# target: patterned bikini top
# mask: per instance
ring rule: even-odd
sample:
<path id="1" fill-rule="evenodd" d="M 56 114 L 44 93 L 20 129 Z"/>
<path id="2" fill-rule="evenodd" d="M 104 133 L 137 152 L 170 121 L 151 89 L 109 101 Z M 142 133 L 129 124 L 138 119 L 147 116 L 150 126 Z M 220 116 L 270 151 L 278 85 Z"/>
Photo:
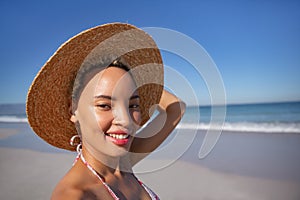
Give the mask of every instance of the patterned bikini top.
<path id="1" fill-rule="evenodd" d="M 82 153 L 80 152 L 79 152 L 73 165 L 80 159 L 82 160 L 82 161 L 87 167 L 102 183 L 108 191 L 112 197 L 116 200 L 120 200 L 120 199 L 109 186 L 103 179 L 96 171 L 85 159 Z M 142 187 L 143 187 L 148 194 L 151 198 L 151 200 L 159 200 L 159 197 L 148 187 L 134 176 Z"/>

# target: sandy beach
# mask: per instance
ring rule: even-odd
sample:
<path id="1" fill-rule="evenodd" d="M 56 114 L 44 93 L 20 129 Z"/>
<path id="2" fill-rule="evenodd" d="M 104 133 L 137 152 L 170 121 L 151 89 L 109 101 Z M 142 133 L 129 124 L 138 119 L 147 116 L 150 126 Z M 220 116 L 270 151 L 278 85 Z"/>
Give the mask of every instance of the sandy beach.
<path id="1" fill-rule="evenodd" d="M 198 154 L 204 135 L 203 131 L 198 131 L 197 135 L 192 144 L 178 160 L 172 160 L 167 156 L 150 157 L 136 167 L 138 177 L 155 191 L 163 199 L 195 199 L 216 200 L 220 199 L 237 200 L 246 200 L 250 199 L 263 200 L 300 200 L 300 134 L 256 133 L 224 132 L 212 152 L 206 158 L 199 160 Z M 52 191 L 58 181 L 68 170 L 77 154 L 58 150 L 46 144 L 33 133 L 26 123 L 14 124 L 1 124 L 0 126 L 0 174 L 0 199 L 28 199 L 32 200 L 49 199 Z M 171 163 L 161 168 L 148 172 L 143 172 L 142 169 L 160 165 L 162 163 Z"/>

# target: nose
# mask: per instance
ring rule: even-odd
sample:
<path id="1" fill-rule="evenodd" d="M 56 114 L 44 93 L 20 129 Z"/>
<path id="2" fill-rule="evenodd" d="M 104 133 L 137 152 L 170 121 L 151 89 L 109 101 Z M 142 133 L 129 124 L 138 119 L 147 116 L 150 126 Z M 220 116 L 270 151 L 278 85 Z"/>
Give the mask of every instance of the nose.
<path id="1" fill-rule="evenodd" d="M 128 106 L 119 106 L 113 109 L 113 115 L 114 119 L 113 120 L 113 124 L 116 125 L 121 126 L 125 128 L 129 128 L 132 123 L 131 114 L 130 116 L 129 109 L 126 107 Z"/>

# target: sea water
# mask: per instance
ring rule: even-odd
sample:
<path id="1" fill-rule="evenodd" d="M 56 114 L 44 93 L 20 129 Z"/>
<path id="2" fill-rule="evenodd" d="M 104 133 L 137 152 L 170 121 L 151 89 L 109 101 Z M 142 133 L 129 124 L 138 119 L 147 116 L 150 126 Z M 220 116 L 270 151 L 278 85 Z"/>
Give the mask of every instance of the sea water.
<path id="1" fill-rule="evenodd" d="M 27 123 L 27 120 L 25 108 L 25 104 L 0 104 L 0 123 L 19 123 L 17 122 L 23 123 Z"/>
<path id="2" fill-rule="evenodd" d="M 300 102 L 283 102 L 279 103 L 269 103 L 249 104 L 225 105 L 226 111 L 223 107 L 224 115 L 225 115 L 222 130 L 232 131 L 249 132 L 262 132 L 279 133 L 283 132 L 296 133 L 300 133 Z M 219 106 L 192 106 L 188 107 L 185 115 L 180 126 L 182 128 L 194 129 L 196 126 L 198 130 L 199 129 L 206 129 L 210 128 L 210 123 L 212 123 L 214 118 L 213 119 L 212 113 L 213 109 L 220 110 Z M 215 117 L 220 121 L 219 117 Z"/>
<path id="3" fill-rule="evenodd" d="M 213 116 L 212 117 L 213 109 L 217 110 L 221 108 L 217 106 L 188 106 L 185 114 L 181 122 L 178 126 L 178 128 L 191 129 L 201 129 L 206 130 L 211 128 L 211 124 L 216 117 L 219 121 L 217 122 L 222 122 L 222 130 L 229 131 L 252 132 L 261 132 L 280 133 L 284 132 L 291 133 L 300 133 L 300 102 L 284 102 L 280 103 L 271 103 L 249 104 L 226 105 L 225 107 L 222 107 L 222 110 L 227 112 L 217 112 L 218 115 L 224 115 L 224 121 L 220 120 L 223 116 Z M 25 104 L 0 104 L 0 123 L 27 123 L 25 108 Z"/>

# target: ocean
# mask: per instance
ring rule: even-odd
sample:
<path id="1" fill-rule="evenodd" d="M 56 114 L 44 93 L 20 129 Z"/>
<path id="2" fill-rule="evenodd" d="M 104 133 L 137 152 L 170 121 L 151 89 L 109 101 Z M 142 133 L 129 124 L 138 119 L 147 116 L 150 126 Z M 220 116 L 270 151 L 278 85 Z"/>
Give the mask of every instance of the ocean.
<path id="1" fill-rule="evenodd" d="M 289 133 L 300 133 L 300 102 L 284 102 L 280 103 L 271 103 L 249 104 L 226 105 L 226 115 L 223 127 L 224 132 L 225 131 L 254 132 L 259 132 L 263 133 L 267 132 L 272 133 L 280 133 L 284 132 Z M 184 129 L 200 129 L 205 130 L 209 128 L 211 118 L 212 106 L 188 106 L 184 117 L 178 127 Z M 0 123 L 27 123 L 25 108 L 25 104 L 0 104 Z M 218 109 L 217 105 L 215 108 Z"/>

